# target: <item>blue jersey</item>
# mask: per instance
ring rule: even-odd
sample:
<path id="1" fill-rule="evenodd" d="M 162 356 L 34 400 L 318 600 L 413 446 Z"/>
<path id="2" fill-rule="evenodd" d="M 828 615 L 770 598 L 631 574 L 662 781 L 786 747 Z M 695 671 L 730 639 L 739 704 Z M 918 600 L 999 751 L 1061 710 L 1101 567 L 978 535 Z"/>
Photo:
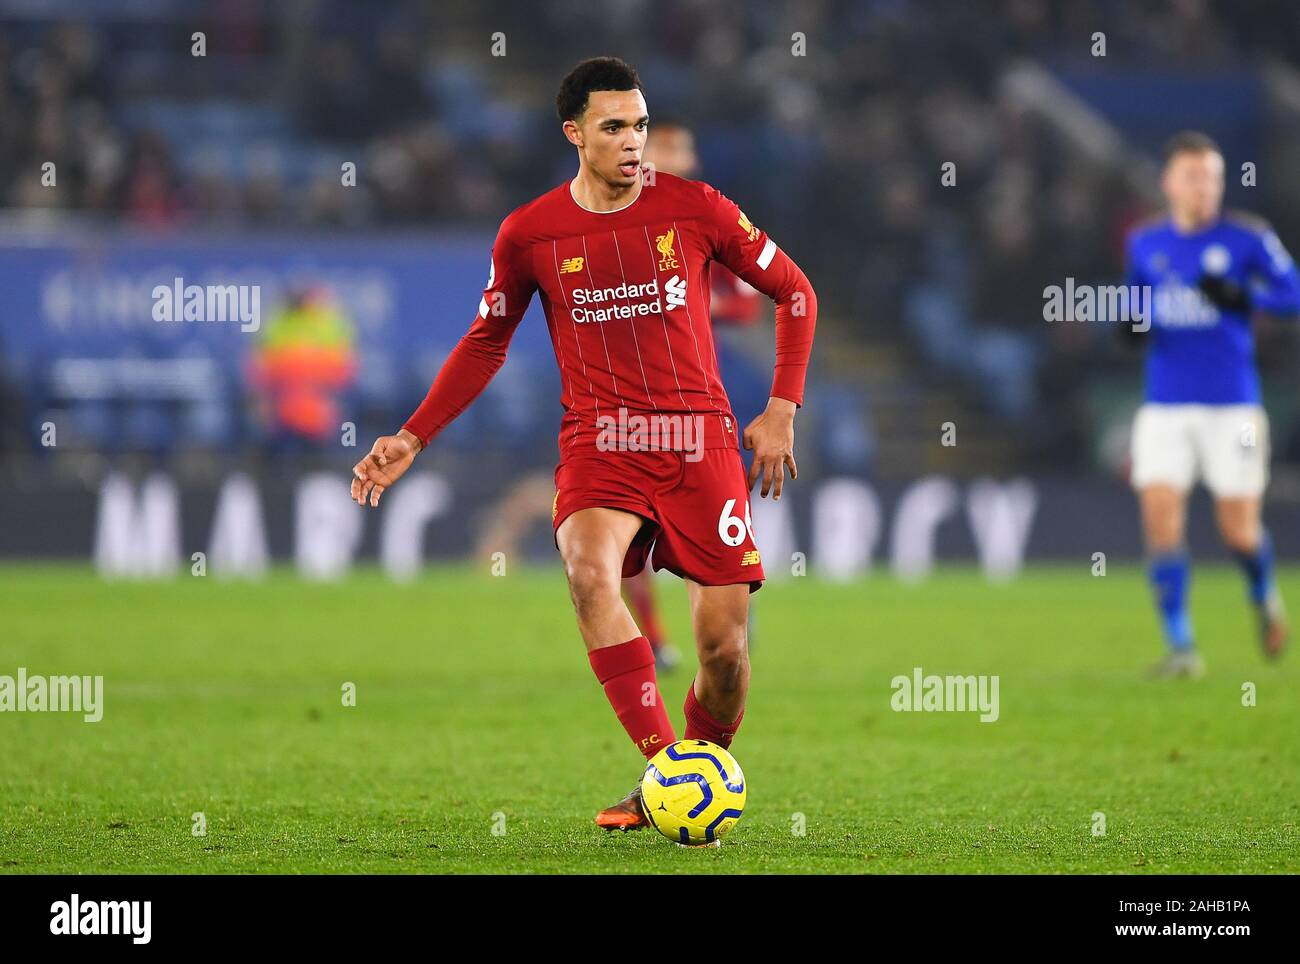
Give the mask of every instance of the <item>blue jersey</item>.
<path id="1" fill-rule="evenodd" d="M 1127 244 L 1127 284 L 1151 286 L 1151 326 L 1146 362 L 1146 399 L 1156 403 L 1259 404 L 1260 392 L 1249 313 L 1218 309 L 1197 288 L 1202 276 L 1219 276 L 1248 290 L 1254 309 L 1282 315 L 1300 311 L 1300 279 L 1293 261 L 1267 223 L 1253 217 L 1227 213 L 1207 227 L 1190 234 L 1179 233 L 1167 217 L 1133 232 Z"/>

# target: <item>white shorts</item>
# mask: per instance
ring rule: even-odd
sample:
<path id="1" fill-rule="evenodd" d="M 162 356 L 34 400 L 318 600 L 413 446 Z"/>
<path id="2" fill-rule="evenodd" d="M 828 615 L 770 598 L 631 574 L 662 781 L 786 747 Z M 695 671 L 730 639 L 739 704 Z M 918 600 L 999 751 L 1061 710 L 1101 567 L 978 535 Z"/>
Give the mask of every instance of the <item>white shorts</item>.
<path id="1" fill-rule="evenodd" d="M 1269 450 L 1269 431 L 1267 415 L 1261 405 L 1144 404 L 1139 409 L 1134 423 L 1131 445 L 1133 487 L 1140 489 L 1153 484 L 1166 484 L 1182 491 L 1190 490 L 1199 478 L 1215 497 L 1232 498 L 1262 496 L 1268 480 Z"/>

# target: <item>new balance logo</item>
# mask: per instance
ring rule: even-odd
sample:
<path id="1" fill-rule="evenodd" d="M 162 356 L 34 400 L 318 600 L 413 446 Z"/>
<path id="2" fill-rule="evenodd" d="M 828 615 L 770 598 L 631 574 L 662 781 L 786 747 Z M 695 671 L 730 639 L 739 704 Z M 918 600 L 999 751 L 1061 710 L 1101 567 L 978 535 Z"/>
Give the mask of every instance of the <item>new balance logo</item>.
<path id="1" fill-rule="evenodd" d="M 756 564 L 760 563 L 760 554 L 758 550 L 747 550 L 742 556 L 741 567 Z"/>
<path id="2" fill-rule="evenodd" d="M 668 311 L 676 307 L 682 307 L 686 305 L 686 295 L 687 287 L 685 282 L 675 275 L 665 283 L 665 297 Z"/>
<path id="3" fill-rule="evenodd" d="M 584 265 L 584 257 L 573 257 L 568 258 L 561 262 L 560 269 L 560 273 L 574 273 L 582 270 Z"/>

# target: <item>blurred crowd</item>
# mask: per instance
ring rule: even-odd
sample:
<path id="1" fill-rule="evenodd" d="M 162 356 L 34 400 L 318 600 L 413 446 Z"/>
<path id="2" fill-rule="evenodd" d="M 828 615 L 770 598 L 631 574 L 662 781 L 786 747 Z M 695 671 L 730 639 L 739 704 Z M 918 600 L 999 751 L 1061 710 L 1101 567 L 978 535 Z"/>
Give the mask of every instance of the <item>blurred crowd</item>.
<path id="1" fill-rule="evenodd" d="M 297 230 L 404 226 L 493 226 L 510 209 L 570 176 L 573 157 L 557 129 L 551 102 L 561 73 L 585 55 L 614 52 L 636 64 L 646 85 L 652 116 L 670 116 L 695 128 L 705 178 L 762 215 L 764 228 L 814 271 L 828 319 L 840 337 L 887 345 L 924 380 L 956 384 L 997 418 L 1022 427 L 1044 461 L 1077 460 L 1087 444 L 1089 380 L 1111 357 L 1092 332 L 1044 325 L 1041 289 L 1068 276 L 1105 283 L 1119 276 L 1122 233 L 1154 203 L 1113 160 L 1087 155 L 1049 119 L 1008 101 L 1000 85 L 1010 64 L 1029 59 L 1086 81 L 1102 62 L 1092 51 L 1096 31 L 1105 32 L 1105 70 L 1117 77 L 1159 64 L 1162 75 L 1239 79 L 1272 57 L 1297 59 L 1300 21 L 1286 5 L 1172 2 L 1005 0 L 999 2 L 626 0 L 477 3 L 216 0 L 203 4 L 160 0 L 144 15 L 70 17 L 52 0 L 36 15 L 0 15 L 0 195 L 9 217 L 102 219 L 153 228 L 268 226 Z M 1300 199 L 1286 178 L 1269 178 L 1255 195 L 1233 197 L 1273 219 L 1284 240 L 1300 246 Z M 1264 159 L 1292 160 L 1300 136 L 1261 113 L 1241 134 Z M 1125 87 L 1094 97 L 1103 113 L 1112 105 L 1124 139 L 1151 152 L 1170 131 L 1125 114 Z M 356 188 L 339 189 L 348 163 L 356 164 Z M 41 183 L 46 161 L 58 171 L 54 188 Z M 204 33 L 204 56 L 195 56 L 193 31 Z M 951 161 L 954 183 L 939 177 Z"/>

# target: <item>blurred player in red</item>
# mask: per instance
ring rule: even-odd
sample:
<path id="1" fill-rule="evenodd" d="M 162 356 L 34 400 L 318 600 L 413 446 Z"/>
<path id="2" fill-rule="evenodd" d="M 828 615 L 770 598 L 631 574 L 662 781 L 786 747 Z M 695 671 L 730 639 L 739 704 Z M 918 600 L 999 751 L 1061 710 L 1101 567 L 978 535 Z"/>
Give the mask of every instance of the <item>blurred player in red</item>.
<path id="1" fill-rule="evenodd" d="M 563 407 L 552 526 L 591 667 L 628 736 L 647 760 L 677 738 L 658 689 L 653 652 L 621 598 L 621 577 L 640 572 L 653 545 L 653 564 L 686 580 L 700 667 L 685 697 L 686 737 L 729 746 L 743 718 L 749 679 L 747 628 L 749 596 L 765 579 L 750 520 L 749 491 L 761 477 L 760 496 L 780 497 L 786 473 L 798 477 L 793 451 L 793 417 L 802 400 L 816 317 L 816 295 L 803 273 L 735 204 L 708 185 L 658 171 L 651 185 L 641 161 L 650 119 L 636 71 L 617 58 L 596 58 L 579 63 L 564 79 L 555 103 L 564 134 L 579 155 L 577 176 L 509 214 L 499 229 L 477 317 L 439 372 L 423 402 L 396 435 L 381 437 L 354 470 L 352 497 L 374 507 L 434 437 L 478 396 L 505 360 L 507 346 L 534 293 L 539 294 L 561 373 Z M 719 377 L 710 320 L 710 263 L 719 261 L 776 302 L 776 358 L 767 408 L 740 431 Z M 635 829 L 647 824 L 638 785 L 624 800 L 598 813 L 596 823 L 608 829 Z M 739 451 L 741 442 L 754 456 L 747 474 Z"/>
<path id="2" fill-rule="evenodd" d="M 649 176 L 662 172 L 678 177 L 692 179 L 698 176 L 699 164 L 692 130 L 677 121 L 657 120 L 648 132 L 642 159 Z M 714 324 L 745 326 L 754 324 L 760 316 L 762 295 L 754 287 L 738 277 L 721 263 L 710 265 L 711 297 L 711 319 Z M 675 648 L 666 639 L 655 595 L 651 567 L 647 566 L 640 573 L 623 579 L 623 589 L 638 624 L 650 642 L 658 669 L 671 672 L 678 665 L 679 657 Z"/>

